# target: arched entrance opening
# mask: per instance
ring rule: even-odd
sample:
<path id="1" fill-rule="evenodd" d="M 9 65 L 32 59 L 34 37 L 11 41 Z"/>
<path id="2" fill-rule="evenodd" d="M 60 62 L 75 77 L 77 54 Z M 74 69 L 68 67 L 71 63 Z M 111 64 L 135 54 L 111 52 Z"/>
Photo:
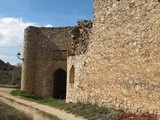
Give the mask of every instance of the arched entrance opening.
<path id="1" fill-rule="evenodd" d="M 53 88 L 53 97 L 57 99 L 65 99 L 66 97 L 66 73 L 63 69 L 59 68 L 61 69 L 57 69 L 54 73 L 54 77 Z"/>

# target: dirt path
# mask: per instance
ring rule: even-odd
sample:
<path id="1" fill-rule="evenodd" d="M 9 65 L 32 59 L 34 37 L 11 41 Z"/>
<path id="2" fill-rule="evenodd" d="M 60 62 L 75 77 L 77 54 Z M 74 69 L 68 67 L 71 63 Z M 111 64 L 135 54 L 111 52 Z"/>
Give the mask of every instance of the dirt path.
<path id="1" fill-rule="evenodd" d="M 14 107 L 19 110 L 24 112 L 33 118 L 35 119 L 33 120 L 48 120 L 42 116 L 39 112 L 39 111 L 43 111 L 50 114 L 58 117 L 59 119 L 64 120 L 85 120 L 84 118 L 80 117 L 76 117 L 75 115 L 68 113 L 66 113 L 66 112 L 49 106 L 40 104 L 33 102 L 21 99 L 19 97 L 15 97 L 9 94 L 11 90 L 12 90 L 14 89 L 4 88 L 0 88 L 0 101 L 1 101 L 13 107 Z"/>

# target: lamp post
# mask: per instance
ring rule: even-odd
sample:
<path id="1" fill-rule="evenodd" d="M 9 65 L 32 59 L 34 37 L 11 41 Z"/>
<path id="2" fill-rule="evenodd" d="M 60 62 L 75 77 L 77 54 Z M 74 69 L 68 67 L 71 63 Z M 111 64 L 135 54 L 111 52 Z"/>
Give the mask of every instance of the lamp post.
<path id="1" fill-rule="evenodd" d="M 23 61 L 24 61 L 24 58 L 19 57 L 22 55 L 18 52 L 17 54 L 17 58 Z"/>

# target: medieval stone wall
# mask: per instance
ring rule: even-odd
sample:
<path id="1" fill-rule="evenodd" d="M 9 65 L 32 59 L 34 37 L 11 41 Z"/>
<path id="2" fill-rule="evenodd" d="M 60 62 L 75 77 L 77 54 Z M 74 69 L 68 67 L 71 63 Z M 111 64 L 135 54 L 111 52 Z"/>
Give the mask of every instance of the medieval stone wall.
<path id="1" fill-rule="evenodd" d="M 37 48 L 36 50 L 37 44 L 38 32 L 37 28 L 33 27 L 29 27 L 25 29 L 24 36 L 24 48 L 23 53 L 24 61 L 22 65 L 22 69 L 21 82 L 21 90 L 28 91 L 30 93 L 34 93 L 35 89 L 35 76 L 36 68 L 35 70 L 36 66 L 35 67 L 36 60 L 36 56 Z"/>
<path id="2" fill-rule="evenodd" d="M 72 31 L 73 27 L 55 28 L 47 28 L 41 27 L 43 28 L 33 27 L 27 27 L 25 31 L 24 46 L 24 50 L 23 54 L 24 60 L 22 70 L 22 79 L 21 90 L 26 91 L 30 93 L 34 93 L 41 96 L 46 97 L 50 97 L 53 95 L 53 91 L 54 77 L 53 75 L 56 70 L 60 68 L 66 71 L 67 62 L 66 59 L 54 59 L 54 51 L 57 50 L 68 50 L 68 54 L 70 54 L 71 46 L 71 39 L 70 32 Z"/>
<path id="3" fill-rule="evenodd" d="M 68 58 L 67 65 L 67 102 L 89 102 L 93 104 L 103 105 L 107 107 L 120 108 L 131 111 L 136 112 L 146 112 L 160 114 L 160 55 L 160 2 L 157 0 L 95 0 L 94 6 L 95 10 L 93 29 L 92 34 L 88 48 L 87 52 L 81 55 L 74 56 Z M 70 69 L 74 66 L 75 69 L 74 74 L 74 82 L 70 82 Z"/>
<path id="4" fill-rule="evenodd" d="M 71 43 L 72 47 L 71 45 L 71 54 L 72 56 L 82 54 L 84 54 L 88 48 L 89 40 L 89 36 L 91 35 L 92 21 L 88 20 L 80 20 L 82 21 L 78 21 L 78 25 L 72 30 L 71 35 L 72 40 Z"/>
<path id="5" fill-rule="evenodd" d="M 108 107 L 119 108 L 135 112 L 146 112 L 160 114 L 159 107 L 160 109 L 160 48 L 160 8 L 160 4 L 159 0 L 95 0 L 94 5 L 95 10 L 92 34 L 90 32 L 91 28 L 88 22 L 79 22 L 84 24 L 79 24 L 79 27 L 51 28 L 46 28 L 28 27 L 25 31 L 24 51 L 23 55 L 24 59 L 22 70 L 22 76 L 21 89 L 30 93 L 34 93 L 41 96 L 48 97 L 53 96 L 53 89 L 54 79 L 53 75 L 56 70 L 60 68 L 67 71 L 67 91 L 66 102 L 81 102 L 102 105 Z M 54 54 L 55 50 L 66 50 L 67 48 L 69 56 L 67 60 L 63 59 L 54 59 Z M 71 32 L 75 32 L 78 37 L 71 37 Z M 84 25 L 87 23 L 87 27 Z"/>

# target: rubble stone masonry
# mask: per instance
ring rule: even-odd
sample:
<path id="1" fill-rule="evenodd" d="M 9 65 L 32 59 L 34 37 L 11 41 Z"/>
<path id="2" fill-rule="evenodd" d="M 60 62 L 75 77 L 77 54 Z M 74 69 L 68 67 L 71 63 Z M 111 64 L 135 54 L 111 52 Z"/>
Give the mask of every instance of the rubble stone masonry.
<path id="1" fill-rule="evenodd" d="M 66 59 L 54 59 L 54 51 L 57 50 L 68 50 L 68 54 L 70 54 L 71 45 L 71 41 L 70 32 L 72 31 L 73 27 L 64 27 L 52 28 L 48 28 L 40 27 L 42 28 L 34 27 L 31 26 L 25 29 L 24 43 L 24 47 L 23 54 L 24 59 L 22 67 L 22 71 L 21 90 L 36 94 L 40 96 L 47 97 L 52 97 L 53 95 L 54 74 L 55 70 L 61 69 L 65 71 L 66 73 L 67 67 L 67 63 Z"/>
<path id="2" fill-rule="evenodd" d="M 67 102 L 80 102 L 96 104 L 103 106 L 115 108 L 119 108 L 139 113 L 146 112 L 160 114 L 160 2 L 157 0 L 94 0 L 94 7 L 95 9 L 92 36 L 91 34 L 89 44 L 87 51 L 84 54 L 68 57 L 67 64 Z M 69 70 L 74 67 L 76 71 Z M 69 79 L 73 79 L 71 83 Z"/>
<path id="3" fill-rule="evenodd" d="M 78 25 L 74 27 L 52 27 L 48 28 L 44 27 L 36 27 L 30 26 L 25 29 L 24 42 L 23 56 L 24 60 L 22 65 L 21 90 L 24 91 L 38 95 L 44 97 L 66 98 L 66 83 L 67 61 L 67 57 L 73 55 L 81 54 L 85 52 L 88 47 L 89 37 L 89 35 L 91 31 L 92 26 L 92 22 L 87 20 L 80 20 L 82 21 L 78 21 Z"/>

